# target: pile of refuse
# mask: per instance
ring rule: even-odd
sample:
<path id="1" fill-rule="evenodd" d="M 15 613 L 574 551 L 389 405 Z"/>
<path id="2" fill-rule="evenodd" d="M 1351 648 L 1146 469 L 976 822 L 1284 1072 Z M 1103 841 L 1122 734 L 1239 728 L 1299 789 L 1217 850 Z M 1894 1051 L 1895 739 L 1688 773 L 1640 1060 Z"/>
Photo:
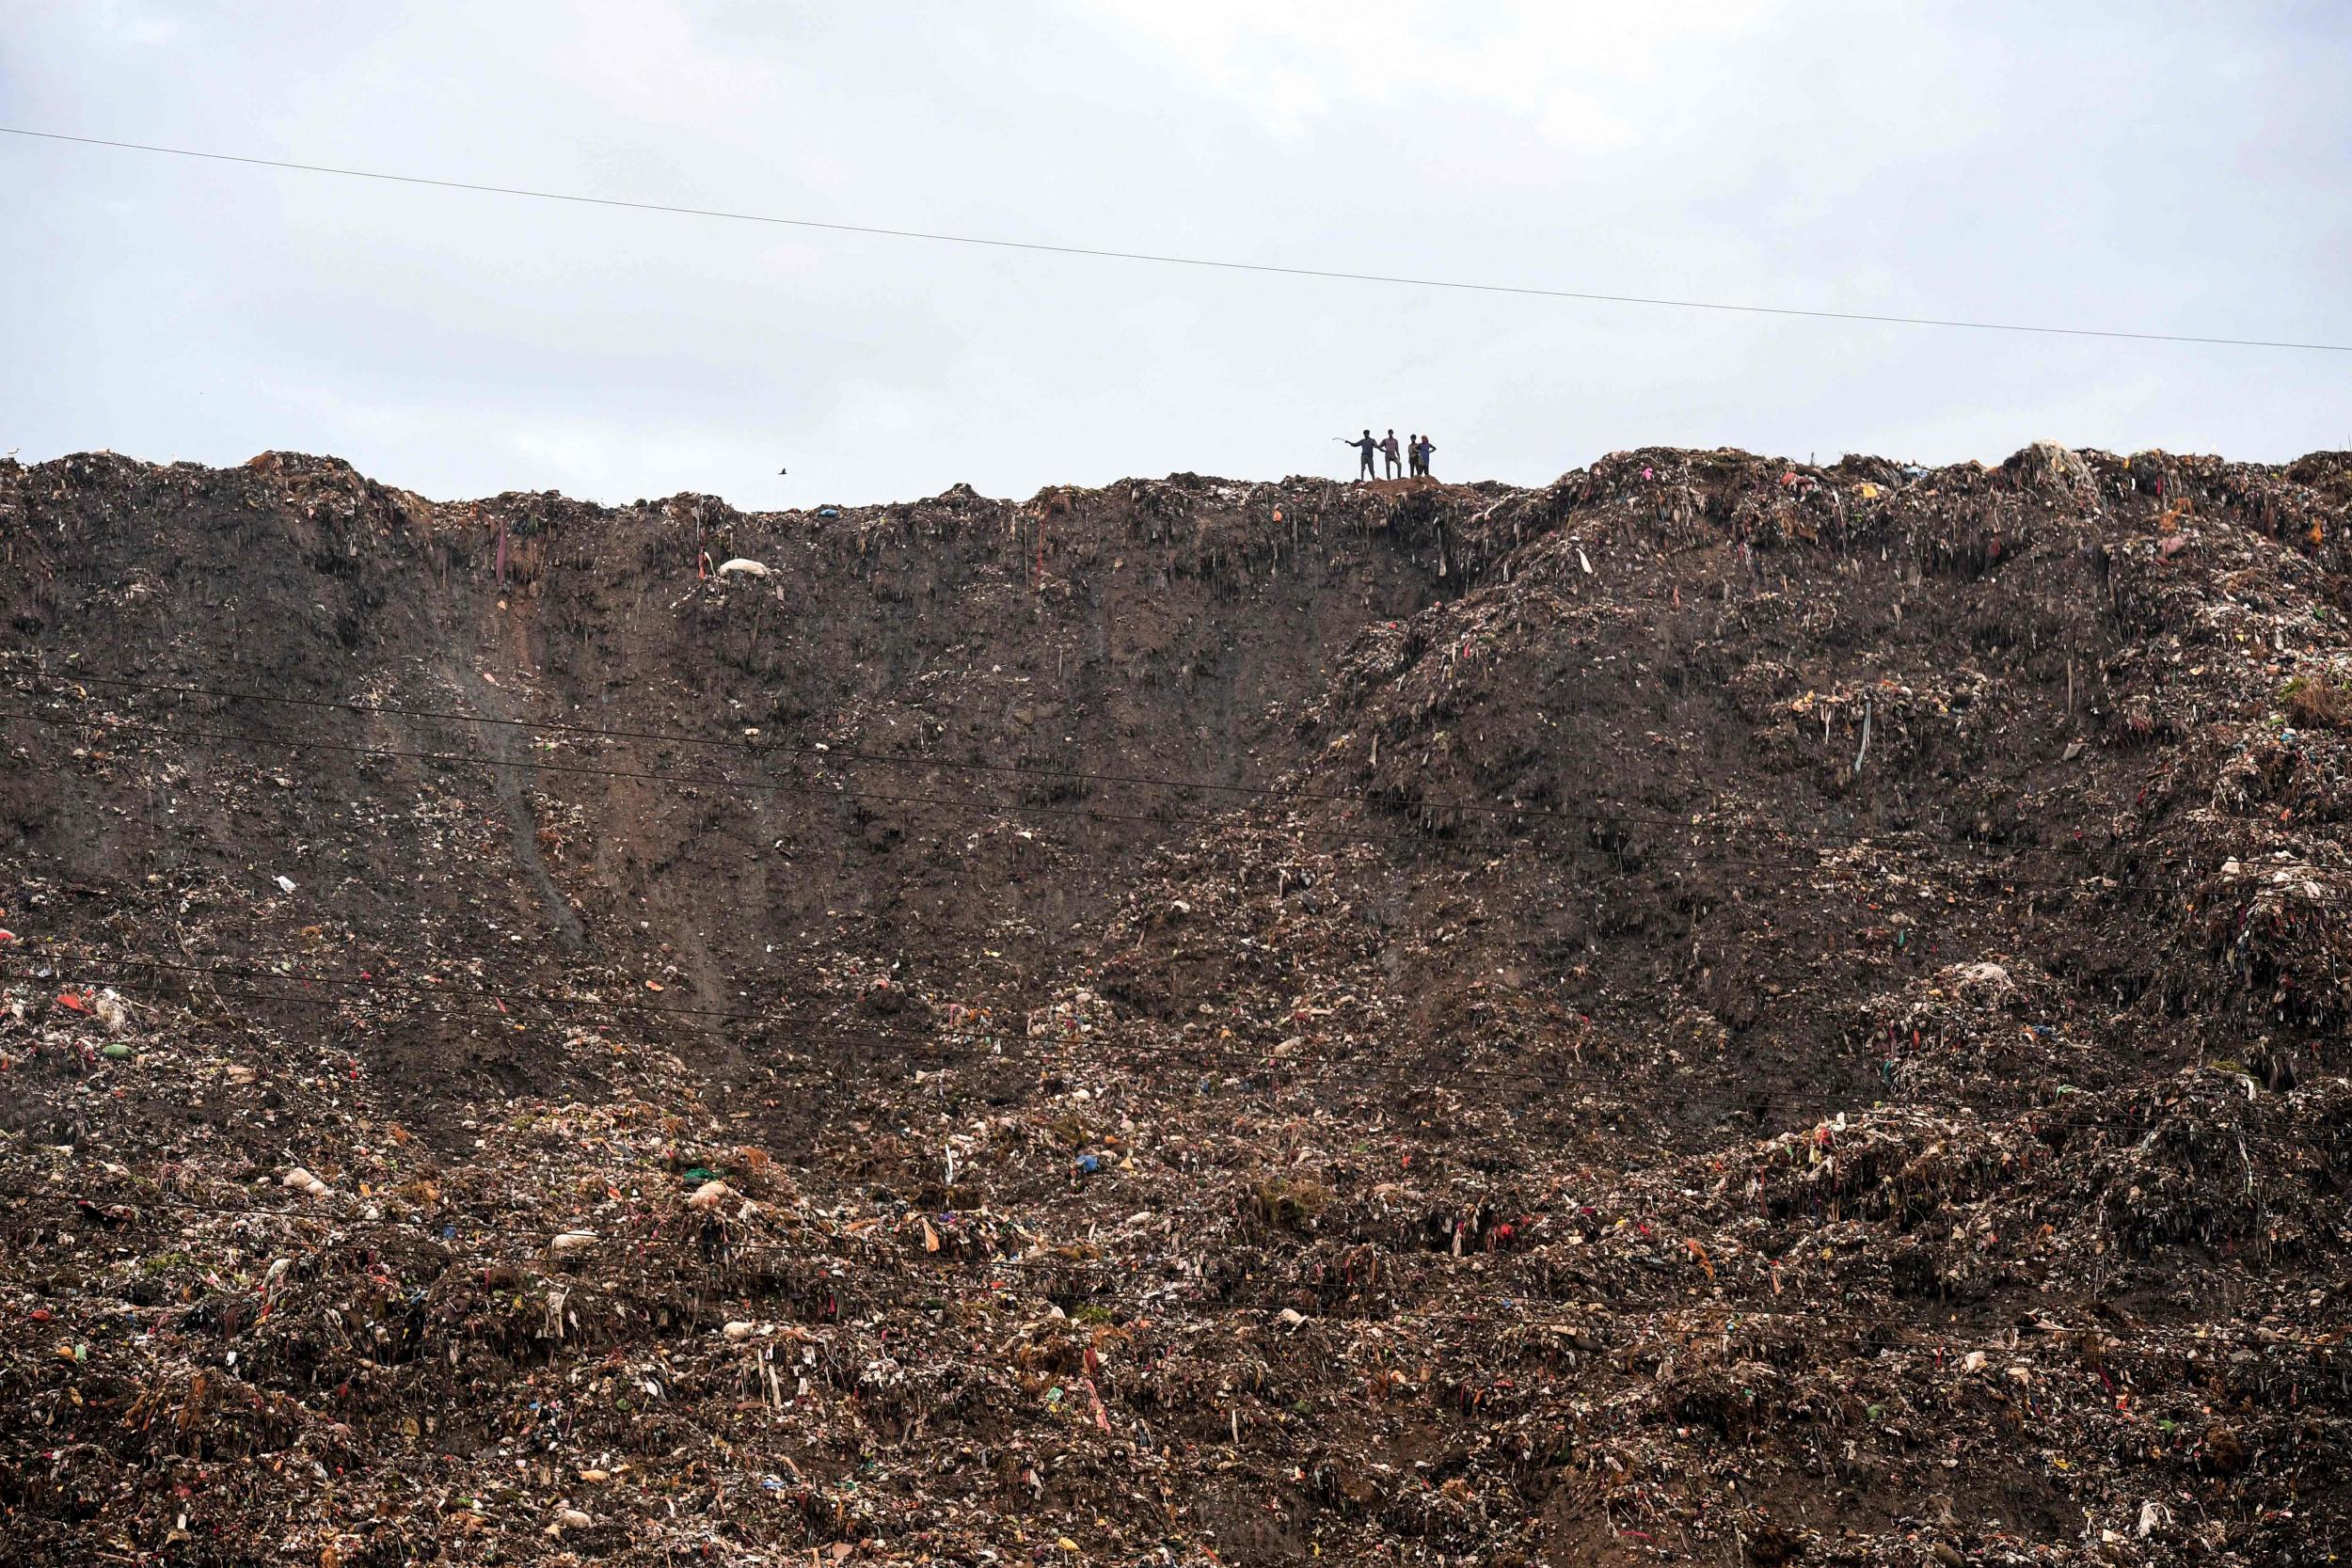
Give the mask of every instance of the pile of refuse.
<path id="1" fill-rule="evenodd" d="M 0 668 L 0 1544 L 23 1562 L 1166 1563 L 2315 1564 L 2332 1556 L 2352 1446 L 2344 756 L 2352 700 L 2342 589 L 2352 458 L 2276 466 L 2036 445 L 1994 467 L 1644 449 L 1539 487 L 1166 480 L 755 515 L 698 495 L 610 510 L 544 495 L 437 504 L 294 453 L 221 471 L 92 455 L 0 470 L 1 610 L 21 635 Z"/>

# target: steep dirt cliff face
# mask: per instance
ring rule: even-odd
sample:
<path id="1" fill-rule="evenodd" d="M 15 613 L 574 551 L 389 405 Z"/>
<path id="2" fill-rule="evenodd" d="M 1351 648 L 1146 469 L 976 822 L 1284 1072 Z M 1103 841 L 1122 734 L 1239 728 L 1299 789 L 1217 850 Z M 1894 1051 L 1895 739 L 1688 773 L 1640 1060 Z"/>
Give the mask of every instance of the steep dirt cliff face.
<path id="1" fill-rule="evenodd" d="M 1285 492 L 1185 479 L 1013 505 L 962 494 L 842 517 L 740 517 L 700 497 L 610 514 L 543 496 L 440 509 L 366 483 L 339 462 L 272 455 L 232 473 L 153 470 L 110 459 L 78 459 L 18 480 L 33 559 L 11 594 L 24 668 L 41 670 L 8 832 L 64 884 L 122 883 L 196 921 L 221 954 L 317 949 L 349 965 L 430 953 L 505 986 L 659 975 L 672 1000 L 713 1007 L 803 995 L 842 964 L 946 997 L 1077 971 L 1150 850 L 1253 798 L 1219 786 L 1277 784 L 1303 749 L 1299 718 L 1360 626 L 1416 613 L 1446 585 L 1384 519 L 1270 515 Z M 561 1061 L 399 1037 L 377 1040 L 424 1101 L 451 1098 L 447 1069 L 544 1090 Z M 123 722 L 119 743 L 76 758 L 56 692 L 86 696 Z M 695 1052 L 732 1062 L 733 1030 L 694 1029 Z M 251 791 L 204 789 L 223 765 L 250 773 Z M 767 574 L 701 575 L 738 555 L 759 559 Z M 1197 791 L 1108 781 L 1106 774 L 1202 783 Z M 305 895 L 262 899 L 281 873 L 306 884 Z"/>
<path id="2" fill-rule="evenodd" d="M 819 1551 L 1277 1557 L 1438 1550 L 1466 1560 L 1915 1560 L 1931 1549 L 2086 1559 L 2282 1561 L 2289 1508 L 2337 1517 L 2343 1293 L 2344 821 L 2352 668 L 2343 612 L 2350 457 L 2320 453 L 2286 468 L 2032 447 L 1999 467 L 1803 467 L 1730 451 L 1621 453 L 1544 488 L 1169 479 L 817 514 L 741 515 L 705 496 L 604 510 L 545 495 L 437 504 L 293 453 L 222 471 L 88 455 L 1 471 L 1 1101 L 7 1396 L 39 1414 L 0 1465 L 5 1530 L 50 1556 L 89 1521 L 195 1561 L 255 1521 L 338 1561 Z M 321 1511 L 291 1454 L 331 1456 L 367 1505 Z"/>

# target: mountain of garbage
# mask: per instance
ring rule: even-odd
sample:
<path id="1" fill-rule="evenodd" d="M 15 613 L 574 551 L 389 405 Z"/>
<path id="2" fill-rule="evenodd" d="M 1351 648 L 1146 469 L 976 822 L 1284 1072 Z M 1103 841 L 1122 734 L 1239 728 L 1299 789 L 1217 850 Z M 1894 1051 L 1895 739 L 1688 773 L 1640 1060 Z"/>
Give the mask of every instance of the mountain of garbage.
<path id="1" fill-rule="evenodd" d="M 0 474 L 0 1554 L 22 1563 L 1206 1564 L 2321 1564 L 2350 1528 L 2352 1029 L 2352 452 L 2276 466 L 2036 444 L 2000 465 L 1800 464 L 1731 451 L 1618 452 L 1546 486 L 1200 478 L 753 515 L 695 494 L 607 509 L 541 493 L 441 504 L 292 452 L 222 470 L 86 453 Z"/>

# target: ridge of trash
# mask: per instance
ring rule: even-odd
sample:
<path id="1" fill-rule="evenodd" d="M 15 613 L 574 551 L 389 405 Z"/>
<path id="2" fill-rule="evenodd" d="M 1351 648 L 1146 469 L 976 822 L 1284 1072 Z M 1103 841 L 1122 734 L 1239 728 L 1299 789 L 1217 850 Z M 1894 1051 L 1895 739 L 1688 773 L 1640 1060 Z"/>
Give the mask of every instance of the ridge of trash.
<path id="1" fill-rule="evenodd" d="M 220 469 L 87 452 L 0 474 L 0 1547 L 22 1562 L 1212 1563 L 2264 1564 L 2327 1561 L 2347 1515 L 2352 814 L 2352 452 L 2265 465 L 2038 443 L 1995 467 L 1643 449 L 1533 486 L 1198 477 L 750 515 L 701 495 L 602 508 L 545 492 L 438 503 L 295 452 Z"/>

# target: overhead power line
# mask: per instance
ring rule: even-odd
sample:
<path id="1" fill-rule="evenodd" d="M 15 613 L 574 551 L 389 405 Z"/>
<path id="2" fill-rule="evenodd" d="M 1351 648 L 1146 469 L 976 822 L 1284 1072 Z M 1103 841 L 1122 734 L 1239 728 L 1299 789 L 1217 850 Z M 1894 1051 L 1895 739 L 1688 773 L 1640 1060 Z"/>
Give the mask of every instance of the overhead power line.
<path id="1" fill-rule="evenodd" d="M 244 166 L 596 207 L 752 223 L 803 230 L 1231 272 L 1763 316 L 2112 340 L 2352 354 L 2351 343 L 2056 325 L 1630 294 L 1239 261 L 850 223 L 545 190 L 1 126 L 0 133 L 25 138 Z"/>
<path id="2" fill-rule="evenodd" d="M 630 780 L 668 786 L 718 788 L 774 796 L 788 792 L 791 784 L 723 775 L 668 774 L 657 770 L 604 768 L 530 758 L 499 758 L 473 752 L 383 748 L 185 728 L 151 720 L 119 718 L 108 720 L 0 709 L 0 719 L 109 734 L 129 731 L 310 752 Z M 1172 814 L 1106 812 L 1099 809 L 843 789 L 834 800 L 860 806 L 882 804 L 1001 817 L 1041 816 L 1088 823 L 1135 823 L 1173 831 L 1226 832 L 1238 825 L 1343 844 L 1404 844 L 1420 847 L 1523 847 L 1527 840 L 1502 835 L 1441 834 L 1433 831 L 1364 832 L 1295 823 L 1232 823 L 1216 817 Z M 1626 876 L 1655 862 L 1657 870 L 1675 874 L 1738 867 L 1757 871 L 1832 871 L 1840 867 L 1792 856 L 1746 856 L 1713 853 L 1695 848 L 1640 846 L 1622 850 L 1597 846 L 1556 843 L 1543 847 L 1550 856 L 1618 867 Z M 1958 876 L 1983 876 L 2018 890 L 2080 891 L 2084 879 L 2020 877 L 1991 861 L 1963 861 L 1927 867 Z M 1880 851 L 1890 858 L 1902 850 L 1890 845 Z"/>
<path id="3" fill-rule="evenodd" d="M 1289 1058 L 1214 1043 L 1152 1045 L 1122 1044 L 1123 1060 L 1170 1062 L 1184 1069 L 1207 1073 L 1295 1073 L 1302 1080 L 1321 1079 L 1408 1091 L 1459 1088 L 1458 1080 L 1490 1080 L 1556 1088 L 1581 1085 L 1605 1089 L 1630 1086 L 1627 1076 L 1581 1063 L 1546 1061 L 1521 1066 L 1466 1064 L 1442 1068 L 1442 1076 L 1413 1076 L 1402 1063 L 1303 1056 Z M 843 1032 L 823 1035 L 784 1034 L 777 1043 L 813 1048 L 929 1046 L 933 1054 L 907 1057 L 906 1066 L 930 1071 L 996 1068 L 1068 1069 L 1074 1065 L 1047 1060 L 1055 1051 L 1102 1045 L 1100 1037 L 1003 1037 L 1000 1054 L 975 1043 L 892 1033 Z M 246 985 L 229 972 L 203 972 L 219 999 L 400 1017 L 531 1022 L 530 1013 L 424 995 L 309 995 Z M 644 1013 L 685 1012 L 767 1028 L 788 1018 L 713 1009 L 636 1008 L 628 1005 L 517 998 L 517 1007 L 546 1012 L 558 1021 L 603 1020 Z M 102 960 L 93 966 L 71 965 L 74 977 L 58 976 L 69 985 L 135 984 Z M 1852 1109 L 1846 1100 L 1825 1093 L 1819 1101 L 1800 1101 L 1830 1110 Z M 364 983 L 305 975 L 303 983 L 346 988 Z M 122 965 L 130 969 L 178 968 L 141 962 Z M 863 1070 L 864 1063 L 848 1063 L 849 1069 Z M 2082 1125 L 2124 1125 L 2104 1121 Z"/>
<path id="4" fill-rule="evenodd" d="M 722 774 L 673 774 L 658 770 L 601 768 L 532 757 L 502 758 L 473 752 L 379 747 L 196 729 L 150 719 L 109 715 L 99 717 L 0 709 L 0 719 L 106 733 L 133 731 L 301 752 L 629 780 L 682 787 L 707 787 L 774 795 L 790 789 L 789 784 Z M 1042 816 L 1095 823 L 1140 823 L 1169 830 L 1223 831 L 1234 825 L 1217 817 L 1185 814 L 1114 812 L 1095 808 L 844 789 L 835 799 L 856 804 L 884 804 L 999 816 Z M 1723 854 L 1678 847 L 1638 846 L 1620 850 L 1594 845 L 1552 844 L 1548 854 L 1617 865 L 1629 859 L 1661 862 L 1664 869 L 1828 870 L 1836 867 L 1788 855 L 1760 856 Z M 1313 839 L 1358 844 L 1404 843 L 1422 847 L 1522 846 L 1527 840 L 1510 835 L 1404 831 L 1373 832 L 1287 823 L 1263 827 Z M 2075 890 L 2083 879 L 2018 877 L 1990 860 L 1935 866 L 1955 875 L 1986 875 L 2021 889 Z M 2008 854 L 2063 856 L 2082 863 L 2089 853 L 2048 847 L 2024 847 Z M 1842 847 L 1868 847 L 1889 857 L 1918 850 L 1896 845 L 1867 845 L 1855 841 Z"/>
<path id="5" fill-rule="evenodd" d="M 1726 1333 L 1778 1323 L 1800 1323 L 1858 1332 L 1897 1331 L 1929 1337 L 1922 1349 L 1984 1349 L 2016 1356 L 2044 1349 L 2061 1349 L 2067 1337 L 2096 1336 L 2101 1351 L 2171 1344 L 2220 1351 L 2240 1349 L 2344 1351 L 2347 1342 L 2342 1334 L 2296 1335 L 2238 1322 L 2202 1326 L 2032 1322 L 2033 1340 L 1998 1335 L 1989 1339 L 1962 1338 L 1954 1329 L 1879 1313 L 1839 1312 L 1766 1306 L 1749 1308 L 1710 1294 L 1679 1301 L 1625 1299 L 1613 1305 L 1616 1317 L 1701 1312 L 1725 1320 L 1675 1330 L 1682 1334 Z M 144 1209 L 327 1227 L 336 1231 L 407 1231 L 465 1256 L 481 1257 L 488 1244 L 501 1241 L 541 1246 L 562 1235 L 586 1233 L 596 1246 L 645 1248 L 657 1235 L 612 1230 L 611 1216 L 581 1215 L 571 1226 L 522 1227 L 491 1224 L 470 1215 L 445 1219 L 446 1235 L 429 1223 L 382 1213 L 373 1218 L 336 1212 L 201 1202 L 159 1193 L 104 1202 L 67 1194 L 15 1189 L 0 1192 L 0 1213 L 25 1203 L 71 1209 L 87 1223 L 93 1213 L 111 1222 L 111 1209 Z M 1107 1263 L 1133 1272 L 1142 1263 L 1165 1263 L 1166 1256 L 1143 1259 L 943 1255 L 936 1259 L 902 1259 L 894 1270 L 887 1256 L 845 1252 L 790 1241 L 727 1240 L 723 1250 L 733 1257 L 780 1255 L 861 1265 L 882 1277 L 934 1289 L 967 1263 L 984 1271 L 1073 1273 Z M 787 1214 L 786 1222 L 813 1234 L 818 1242 L 840 1241 L 844 1234 Z M 1554 1319 L 1518 1320 L 1535 1326 L 1582 1327 L 1592 1320 Z M 1336 1329 L 1363 1328 L 1369 1321 L 1332 1316 L 1322 1321 Z M 1224 1308 L 1234 1315 L 1274 1309 L 1263 1303 L 1232 1303 Z M 898 1227 L 928 1212 L 912 1207 L 893 1221 Z"/>
<path id="6" fill-rule="evenodd" d="M 1098 771 L 970 758 L 963 760 L 820 744 L 767 742 L 754 748 L 734 737 L 699 736 L 671 731 L 599 727 L 563 721 L 509 718 L 381 703 L 362 704 L 36 668 L 31 676 L 61 688 L 98 686 L 151 693 L 343 712 L 365 717 L 394 717 L 519 729 L 616 741 L 640 741 L 751 752 L 755 759 L 773 754 L 805 757 L 836 767 L 882 767 L 920 771 L 974 772 L 1077 784 L 1156 788 L 1294 801 L 1358 805 L 1438 815 L 1457 814 L 1581 822 L 1614 830 L 1642 825 L 1686 831 L 1708 825 L 1694 818 L 1709 815 L 1670 816 L 1627 811 L 1581 811 L 1510 801 L 1476 801 L 1456 798 L 1412 799 L 1359 791 L 1241 784 L 1164 775 Z M 1867 847 L 1900 852 L 1907 847 L 1836 834 L 1783 833 L 1784 841 L 1842 849 Z M 2059 855 L 2078 863 L 2084 858 L 2080 847 L 2006 846 L 2003 852 L 2012 856 Z"/>
<path id="7" fill-rule="evenodd" d="M 846 1032 L 775 1034 L 775 1044 L 809 1048 L 813 1065 L 827 1072 L 866 1071 L 868 1060 L 815 1064 L 812 1053 L 843 1046 L 887 1050 L 917 1045 L 930 1048 L 923 1057 L 905 1052 L 903 1066 L 931 1073 L 995 1068 L 1068 1072 L 1084 1067 L 1099 1073 L 1152 1063 L 1188 1072 L 1247 1078 L 1292 1076 L 1273 1088 L 1302 1088 L 1317 1085 L 1403 1092 L 1451 1091 L 1483 1082 L 1548 1089 L 1628 1090 L 1638 1086 L 1630 1074 L 1575 1060 L 1423 1066 L 1419 1073 L 1403 1062 L 1311 1055 L 1277 1056 L 1270 1051 L 1216 1043 L 1120 1043 L 1116 1059 L 1085 1063 L 1055 1061 L 1056 1053 L 1104 1046 L 1103 1037 L 1001 1036 L 993 1051 L 980 1042 L 891 1033 Z M 534 1010 L 560 1022 L 599 1021 L 609 1029 L 614 1017 L 678 1011 L 719 1022 L 739 1021 L 766 1031 L 789 1018 L 710 1009 L 636 1008 L 625 1004 L 517 998 L 518 1011 L 425 994 L 308 995 L 249 985 L 225 971 L 195 971 L 205 977 L 208 998 L 216 1002 L 264 1003 L 413 1022 L 425 1018 L 462 1022 L 530 1023 Z M 87 987 L 153 983 L 147 974 L 136 980 L 99 960 L 95 965 L 72 964 L 72 976 L 56 975 L 63 984 Z M 1861 1109 L 1848 1097 L 1824 1089 L 1817 1097 L 1780 1096 L 1797 1109 L 1828 1113 Z M 2101 1118 L 2042 1124 L 2145 1130 L 2142 1120 Z M 304 975 L 302 983 L 350 989 L 366 983 Z M 142 962 L 122 965 L 135 970 L 183 968 Z"/>
<path id="8" fill-rule="evenodd" d="M 409 1021 L 434 1019 L 489 1023 L 579 1022 L 678 1017 L 700 1028 L 738 1022 L 772 1035 L 777 1044 L 820 1050 L 848 1047 L 903 1052 L 903 1066 L 929 1072 L 1004 1067 L 1025 1070 L 1115 1069 L 1159 1062 L 1184 1071 L 1244 1077 L 1293 1074 L 1285 1088 L 1322 1084 L 1409 1092 L 1457 1090 L 1468 1082 L 1612 1091 L 1640 1088 L 1640 1073 L 1632 1069 L 1541 1056 L 1529 1060 L 1433 1064 L 1305 1053 L 1287 1056 L 1240 1043 L 1112 1040 L 1101 1034 L 1027 1036 L 1014 1012 L 984 1028 L 929 1034 L 863 1030 L 781 1010 L 666 1006 L 535 992 L 526 989 L 421 988 L 343 976 L 283 974 L 134 958 L 60 959 L 52 983 L 88 988 L 154 984 L 158 974 L 183 975 L 194 1001 L 199 980 L 213 1002 L 265 1003 Z M 2047 1106 L 2001 1107 L 1896 1100 L 1888 1108 L 2034 1117 L 2039 1127 L 2148 1131 L 2148 1117 L 2054 1117 Z M 1818 1107 L 1825 1113 L 1859 1110 L 1851 1095 L 1822 1087 L 1813 1095 L 1792 1091 L 1769 1097 L 1796 1108 Z M 1109 1047 L 1115 1054 L 1087 1062 L 1057 1061 L 1057 1053 Z M 276 980 L 326 989 L 324 995 L 273 989 L 254 981 Z M 849 1061 L 825 1069 L 864 1071 L 866 1061 Z M 1858 1078 L 1867 1062 L 1850 1062 Z"/>

